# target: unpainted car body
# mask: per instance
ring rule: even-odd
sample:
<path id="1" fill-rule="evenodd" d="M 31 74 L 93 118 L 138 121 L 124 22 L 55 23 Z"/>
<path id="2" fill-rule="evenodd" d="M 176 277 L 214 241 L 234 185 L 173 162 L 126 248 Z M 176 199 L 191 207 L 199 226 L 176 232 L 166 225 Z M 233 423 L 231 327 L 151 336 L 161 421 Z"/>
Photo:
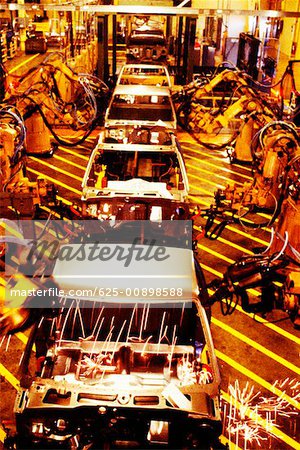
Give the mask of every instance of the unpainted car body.
<path id="1" fill-rule="evenodd" d="M 54 280 L 64 292 L 56 317 L 35 326 L 35 332 L 43 336 L 47 349 L 40 377 L 28 378 L 27 355 L 23 358 L 22 369 L 27 375 L 27 382 L 22 384 L 15 403 L 17 427 L 17 448 L 70 448 L 74 449 L 129 448 L 220 448 L 217 443 L 221 430 L 219 399 L 220 377 L 209 326 L 204 309 L 201 304 L 192 249 L 165 246 L 166 260 L 132 260 L 130 267 L 125 267 L 122 259 L 93 261 L 88 258 L 70 262 L 58 257 L 54 270 Z M 68 246 L 67 252 L 88 252 L 89 244 L 73 244 Z M 136 248 L 141 252 L 157 251 L 158 245 L 140 245 Z M 105 242 L 106 249 L 114 255 L 119 244 Z M 29 346 L 39 342 L 35 334 L 35 339 L 31 337 Z M 129 251 L 129 246 L 123 245 L 124 251 Z M 26 355 L 32 348 L 26 348 Z"/>
<path id="2" fill-rule="evenodd" d="M 119 125 L 159 125 L 176 130 L 177 124 L 176 114 L 169 87 L 163 87 L 143 85 L 117 85 L 114 91 L 105 115 L 105 126 L 108 127 Z"/>
<path id="3" fill-rule="evenodd" d="M 134 29 L 128 38 L 127 43 L 126 58 L 128 63 L 133 62 L 166 62 L 168 55 L 168 48 L 167 41 L 162 30 L 154 29 Z"/>
<path id="4" fill-rule="evenodd" d="M 135 85 L 139 84 L 157 86 L 166 86 L 171 88 L 172 86 L 170 75 L 166 65 L 160 64 L 124 64 L 121 69 L 117 81 L 116 85 Z"/>
<path id="5" fill-rule="evenodd" d="M 92 153 L 82 183 L 82 200 L 99 199 L 111 199 L 121 197 L 134 197 L 142 199 L 165 199 L 176 202 L 183 202 L 187 199 L 189 188 L 188 180 L 184 162 L 179 143 L 172 130 L 168 130 L 161 127 L 134 127 L 128 126 L 109 128 L 100 133 L 99 141 Z M 95 212 L 89 211 L 94 216 Z"/>

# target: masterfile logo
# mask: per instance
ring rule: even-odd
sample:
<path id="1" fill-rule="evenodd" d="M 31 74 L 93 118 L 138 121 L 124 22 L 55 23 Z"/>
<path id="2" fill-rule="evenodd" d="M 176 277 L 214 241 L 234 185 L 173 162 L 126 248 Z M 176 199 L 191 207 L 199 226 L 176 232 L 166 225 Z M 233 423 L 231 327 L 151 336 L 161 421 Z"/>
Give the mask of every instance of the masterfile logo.
<path id="1" fill-rule="evenodd" d="M 39 261 L 46 256 L 51 260 L 70 261 L 96 261 L 98 260 L 107 262 L 112 260 L 123 261 L 125 267 L 128 267 L 133 259 L 137 261 L 147 261 L 154 260 L 158 262 L 163 261 L 169 258 L 166 246 L 156 245 L 156 240 L 152 239 L 148 242 L 147 238 L 142 242 L 141 238 L 136 237 L 129 247 L 118 244 L 113 247 L 104 244 L 98 241 L 88 244 L 82 243 L 78 248 L 71 245 L 67 245 L 61 246 L 60 240 L 55 240 L 50 242 L 46 240 L 36 241 L 32 241 L 30 251 L 27 257 L 28 261 L 36 257 Z"/>

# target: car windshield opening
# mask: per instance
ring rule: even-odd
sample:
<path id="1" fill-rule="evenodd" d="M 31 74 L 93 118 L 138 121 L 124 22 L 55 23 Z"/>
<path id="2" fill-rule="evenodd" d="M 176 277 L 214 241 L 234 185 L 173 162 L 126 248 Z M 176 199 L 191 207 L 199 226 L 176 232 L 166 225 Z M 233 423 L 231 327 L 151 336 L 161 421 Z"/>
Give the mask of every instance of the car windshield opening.
<path id="1" fill-rule="evenodd" d="M 182 181 L 182 177 L 177 156 L 175 152 L 159 152 L 127 151 L 105 150 L 96 156 L 89 175 L 88 186 L 96 186 L 97 178 L 104 165 L 108 181 L 124 181 L 136 178 L 141 178 L 147 181 L 154 182 L 161 182 L 170 183 L 170 187 L 175 187 L 175 185 Z"/>
<path id="2" fill-rule="evenodd" d="M 149 95 L 145 96 L 135 95 L 127 95 L 122 94 L 118 95 L 115 95 L 111 106 L 109 112 L 108 118 L 115 120 L 126 120 L 149 121 L 153 121 L 157 122 L 158 120 L 167 121 L 173 121 L 174 119 L 172 107 L 168 96 Z"/>

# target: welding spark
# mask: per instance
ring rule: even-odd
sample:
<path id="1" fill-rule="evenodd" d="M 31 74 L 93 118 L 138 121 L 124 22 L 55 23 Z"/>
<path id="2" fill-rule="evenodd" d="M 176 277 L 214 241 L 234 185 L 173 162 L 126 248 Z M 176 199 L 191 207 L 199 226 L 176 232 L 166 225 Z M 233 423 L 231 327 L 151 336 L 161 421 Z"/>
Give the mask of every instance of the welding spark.
<path id="1" fill-rule="evenodd" d="M 223 430 L 227 430 L 231 443 L 233 438 L 237 446 L 239 441 L 243 440 L 245 450 L 250 447 L 247 445 L 253 445 L 261 447 L 261 442 L 274 437 L 273 429 L 278 426 L 277 422 L 278 416 L 290 419 L 296 418 L 294 416 L 299 416 L 299 412 L 292 406 L 288 400 L 290 398 L 296 399 L 299 395 L 300 382 L 298 380 L 286 378 L 284 381 L 276 380 L 273 385 L 274 389 L 284 389 L 281 395 L 266 397 L 254 392 L 254 387 L 250 387 L 248 382 L 242 390 L 237 379 L 233 385 L 229 385 L 228 391 L 230 395 L 230 399 L 229 404 L 224 401 L 223 410 Z M 259 418 L 264 419 L 264 425 L 261 425 Z M 288 397 L 287 392 L 292 393 Z M 248 419 L 251 415 L 252 419 Z"/>
<path id="2" fill-rule="evenodd" d="M 257 446 L 261 447 L 262 441 L 266 441 L 268 438 L 261 435 L 262 430 L 260 426 L 252 426 L 251 422 L 241 421 L 233 421 L 227 429 L 230 435 L 234 435 L 236 443 L 238 443 L 239 439 L 243 439 L 244 443 L 244 450 L 248 449 L 248 444 L 252 445 L 254 444 Z"/>
<path id="3" fill-rule="evenodd" d="M 81 364 L 80 368 L 84 370 L 83 371 L 82 376 L 92 378 L 96 378 L 98 374 L 102 372 L 104 368 L 104 366 L 111 365 L 112 361 L 113 361 L 113 357 L 111 353 L 107 353 L 109 354 L 101 354 L 94 357 L 90 357 L 86 355 L 84 357 L 81 363 Z"/>

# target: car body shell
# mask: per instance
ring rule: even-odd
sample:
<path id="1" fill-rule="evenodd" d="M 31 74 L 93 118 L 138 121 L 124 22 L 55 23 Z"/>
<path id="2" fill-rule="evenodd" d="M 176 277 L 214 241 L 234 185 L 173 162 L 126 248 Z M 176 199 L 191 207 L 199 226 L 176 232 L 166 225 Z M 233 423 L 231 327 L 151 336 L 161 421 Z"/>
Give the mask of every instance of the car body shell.
<path id="1" fill-rule="evenodd" d="M 17 423 L 17 448 L 68 448 L 69 442 L 77 439 L 81 446 L 94 444 L 94 448 L 102 448 L 103 441 L 115 444 L 117 440 L 138 444 L 142 447 L 155 443 L 172 448 L 186 448 L 186 439 L 190 434 L 200 436 L 202 443 L 216 438 L 221 432 L 221 420 L 219 402 L 220 377 L 209 326 L 204 309 L 201 305 L 195 269 L 193 252 L 187 248 L 164 247 L 169 258 L 165 260 L 133 260 L 126 268 L 122 259 L 112 258 L 109 262 L 97 259 L 97 264 L 89 259 L 68 261 L 58 257 L 53 275 L 55 281 L 64 292 L 62 303 L 63 307 L 49 333 L 48 349 L 42 374 L 20 389 L 15 404 L 15 411 Z M 102 321 L 95 338 L 87 338 L 89 326 L 97 330 L 100 323 L 99 314 Z M 77 255 L 82 244 L 73 244 L 66 247 Z M 106 242 L 105 246 L 113 253 L 119 244 Z M 147 250 L 148 246 L 139 245 L 139 251 Z M 123 244 L 122 248 L 128 252 L 130 245 Z M 83 244 L 86 255 L 90 244 Z M 181 295 L 170 295 L 180 289 Z M 159 431 L 167 427 L 167 434 Z"/>
<path id="2" fill-rule="evenodd" d="M 162 30 L 157 30 L 147 29 L 141 30 L 137 29 L 132 31 L 127 41 L 126 58 L 128 63 L 133 62 L 142 62 L 140 63 L 149 62 L 166 62 L 168 57 L 168 48 L 167 41 Z"/>
<path id="3" fill-rule="evenodd" d="M 189 189 L 188 179 L 179 142 L 173 131 L 158 127 L 117 127 L 106 129 L 100 133 L 98 143 L 91 155 L 82 182 L 82 201 L 94 199 L 101 200 L 122 197 L 146 199 L 166 199 L 176 202 L 183 202 L 187 200 Z M 101 183 L 101 178 L 106 180 L 105 184 Z"/>
<path id="4" fill-rule="evenodd" d="M 117 85 L 113 93 L 105 115 L 105 126 L 108 127 L 119 125 L 157 125 L 176 130 L 177 124 L 176 114 L 169 87 L 163 87 L 143 85 Z"/>
<path id="5" fill-rule="evenodd" d="M 170 88 L 172 87 L 171 79 L 166 65 L 160 64 L 125 64 L 121 69 L 118 77 L 116 85 L 132 85 L 140 84 L 156 86 L 166 86 Z"/>

